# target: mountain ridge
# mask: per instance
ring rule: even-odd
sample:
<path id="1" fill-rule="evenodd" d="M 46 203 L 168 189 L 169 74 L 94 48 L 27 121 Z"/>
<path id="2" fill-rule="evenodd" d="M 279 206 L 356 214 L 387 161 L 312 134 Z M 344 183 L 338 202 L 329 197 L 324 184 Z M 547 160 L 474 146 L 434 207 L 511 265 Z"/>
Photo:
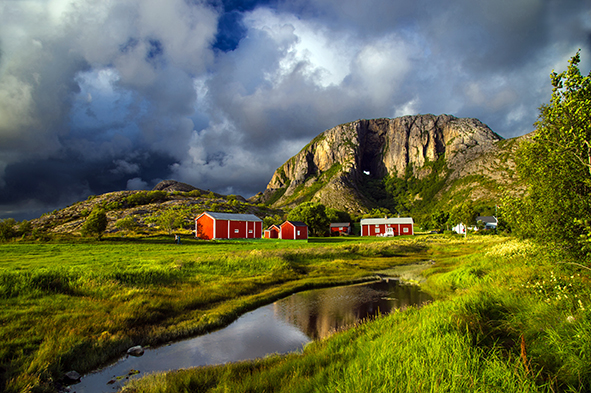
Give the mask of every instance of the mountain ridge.
<path id="1" fill-rule="evenodd" d="M 482 176 L 484 181 L 490 183 L 488 187 L 466 184 L 462 186 L 464 190 L 469 189 L 468 198 L 475 201 L 498 198 L 502 188 L 514 183 L 514 164 L 512 157 L 518 138 L 505 140 L 478 119 L 457 117 L 445 114 L 440 115 L 426 114 L 394 118 L 362 119 L 342 124 L 327 130 L 317 136 L 297 154 L 289 159 L 275 171 L 265 191 L 251 198 L 250 202 L 264 202 L 276 208 L 289 208 L 308 200 L 320 202 L 327 206 L 357 214 L 367 213 L 372 207 L 383 207 L 366 192 L 368 183 L 379 181 L 413 180 L 418 183 L 436 183 L 440 186 L 431 197 L 440 202 L 446 192 L 453 191 L 454 183 L 472 177 Z M 421 200 L 426 196 L 410 190 L 409 199 Z M 405 206 L 392 213 L 413 210 L 412 206 Z M 428 187 L 432 194 L 433 186 L 422 184 L 423 188 Z M 454 199 L 456 193 L 452 193 L 448 199 Z"/>

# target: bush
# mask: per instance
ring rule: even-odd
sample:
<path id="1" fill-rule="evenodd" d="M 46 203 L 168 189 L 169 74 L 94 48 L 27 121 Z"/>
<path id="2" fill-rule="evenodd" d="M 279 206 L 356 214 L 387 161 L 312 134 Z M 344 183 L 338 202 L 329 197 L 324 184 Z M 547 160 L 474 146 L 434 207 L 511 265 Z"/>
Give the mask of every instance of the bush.
<path id="1" fill-rule="evenodd" d="M 126 217 L 119 220 L 115 223 L 115 227 L 121 230 L 126 230 L 130 231 L 135 229 L 139 226 L 135 219 L 131 216 Z"/>
<path id="2" fill-rule="evenodd" d="M 155 190 L 157 191 L 141 191 L 131 195 L 126 198 L 125 197 L 125 201 L 130 207 L 143 205 L 163 201 L 167 199 L 168 195 L 165 191 Z"/>
<path id="3" fill-rule="evenodd" d="M 114 210 L 116 210 L 122 208 L 122 203 L 118 201 L 113 201 L 107 204 L 106 203 L 105 210 L 109 211 Z"/>
<path id="4" fill-rule="evenodd" d="M 199 197 L 201 196 L 201 192 L 198 190 L 193 190 L 185 194 L 191 197 Z"/>
<path id="5" fill-rule="evenodd" d="M 85 235 L 96 235 L 99 240 L 106 229 L 108 223 L 106 214 L 103 209 L 95 209 L 89 216 L 82 227 L 82 233 Z"/>
<path id="6" fill-rule="evenodd" d="M 6 218 L 8 219 L 0 220 L 0 239 L 1 241 L 5 241 L 9 240 L 15 236 L 16 232 L 15 228 L 16 222 L 15 220 L 11 218 Z"/>

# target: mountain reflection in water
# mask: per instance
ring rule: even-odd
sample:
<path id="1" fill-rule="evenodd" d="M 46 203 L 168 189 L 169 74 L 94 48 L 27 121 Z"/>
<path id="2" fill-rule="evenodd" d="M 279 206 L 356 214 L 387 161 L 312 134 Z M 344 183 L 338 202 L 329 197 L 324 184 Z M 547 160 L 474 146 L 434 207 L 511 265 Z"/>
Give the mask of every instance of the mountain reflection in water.
<path id="1" fill-rule="evenodd" d="M 71 385 L 71 393 L 95 393 L 112 392 L 121 388 L 128 378 L 137 378 L 148 373 L 166 371 L 205 365 L 219 364 L 262 357 L 275 353 L 285 353 L 301 350 L 305 344 L 312 340 L 326 337 L 336 330 L 354 324 L 360 320 L 387 313 L 394 309 L 414 305 L 419 305 L 432 299 L 416 286 L 401 285 L 395 280 L 391 280 L 358 285 L 311 290 L 295 294 L 245 314 L 227 327 L 205 335 L 146 350 L 143 356 L 122 358 L 118 362 L 99 371 L 84 376 L 79 384 Z M 133 370 L 139 370 L 139 374 L 131 376 Z"/>
<path id="2" fill-rule="evenodd" d="M 414 305 L 419 305 L 431 300 L 430 296 L 423 292 L 416 286 L 398 284 L 396 280 L 389 280 L 360 285 L 329 288 L 301 292 L 276 302 L 272 306 L 277 317 L 296 326 L 309 337 L 314 340 L 323 338 L 344 327 L 352 325 L 361 320 L 388 313 L 394 309 L 403 308 Z"/>

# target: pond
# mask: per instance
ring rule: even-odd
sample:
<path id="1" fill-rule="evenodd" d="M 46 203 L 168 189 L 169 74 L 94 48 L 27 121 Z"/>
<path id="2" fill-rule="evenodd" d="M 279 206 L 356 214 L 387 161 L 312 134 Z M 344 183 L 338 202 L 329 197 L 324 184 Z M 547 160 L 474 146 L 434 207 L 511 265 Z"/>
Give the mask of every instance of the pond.
<path id="1" fill-rule="evenodd" d="M 387 313 L 395 309 L 415 305 L 420 305 L 431 300 L 429 295 L 421 291 L 418 286 L 401 284 L 397 279 L 384 279 L 377 282 L 312 290 L 297 293 L 245 314 L 223 329 L 204 335 L 155 348 L 147 348 L 141 357 L 129 356 L 97 372 L 84 376 L 80 383 L 71 386 L 70 392 L 85 393 L 113 392 L 122 388 L 129 378 L 134 378 L 150 373 L 206 365 L 218 364 L 262 357 L 276 353 L 281 354 L 301 350 L 310 341 L 323 338 L 338 330 L 354 324 L 361 320 Z"/>

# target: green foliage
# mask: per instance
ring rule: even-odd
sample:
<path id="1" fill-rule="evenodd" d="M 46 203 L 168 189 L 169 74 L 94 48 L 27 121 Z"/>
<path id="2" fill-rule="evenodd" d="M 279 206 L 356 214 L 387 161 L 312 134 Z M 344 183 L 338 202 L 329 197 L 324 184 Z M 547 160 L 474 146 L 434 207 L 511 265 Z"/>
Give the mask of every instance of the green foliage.
<path id="1" fill-rule="evenodd" d="M 25 220 L 19 223 L 12 218 L 8 218 L 0 221 L 0 241 L 8 241 L 13 238 L 20 237 L 24 237 L 27 235 L 32 234 L 33 230 L 31 223 Z"/>
<path id="2" fill-rule="evenodd" d="M 189 192 L 188 191 L 188 195 L 192 197 L 200 197 L 201 195 L 201 194 L 200 190 L 195 189 L 197 190 L 193 190 Z"/>
<path id="3" fill-rule="evenodd" d="M 432 227 L 442 231 L 445 229 L 446 225 L 447 224 L 450 217 L 450 213 L 440 210 L 433 213 L 432 212 L 431 219 L 431 223 Z"/>
<path id="4" fill-rule="evenodd" d="M 115 223 L 115 227 L 121 230 L 133 231 L 133 230 L 137 229 L 138 225 L 137 221 L 130 215 L 128 216 L 123 218 L 119 220 Z"/>
<path id="5" fill-rule="evenodd" d="M 268 205 L 272 205 L 280 199 L 285 193 L 287 189 L 287 186 L 280 188 L 274 191 L 271 197 L 268 201 Z"/>
<path id="6" fill-rule="evenodd" d="M 381 207 L 379 208 L 375 208 L 371 209 L 369 213 L 363 215 L 362 218 L 382 218 L 387 217 L 392 215 L 391 211 L 386 208 Z"/>
<path id="7" fill-rule="evenodd" d="M 23 220 L 23 221 L 19 223 L 17 233 L 20 235 L 26 235 L 30 233 L 32 233 L 33 229 L 32 224 L 28 221 L 27 220 Z"/>
<path id="8" fill-rule="evenodd" d="M 306 181 L 298 185 L 293 192 L 293 195 L 290 196 L 285 203 L 290 203 L 295 201 L 302 202 L 307 202 L 311 200 L 317 192 L 321 189 L 336 175 L 342 170 L 341 164 L 335 163 L 327 170 L 323 172 L 311 174 L 306 177 L 306 180 L 311 177 L 315 177 L 315 181 L 310 186 L 306 186 Z"/>
<path id="9" fill-rule="evenodd" d="M 90 214 L 86 220 L 82 227 L 82 233 L 85 235 L 96 235 L 99 240 L 106 229 L 108 223 L 106 213 L 103 209 L 94 209 Z"/>
<path id="10" fill-rule="evenodd" d="M 326 214 L 329 221 L 329 223 L 345 223 L 350 222 L 353 220 L 348 212 L 335 209 L 331 208 L 327 208 L 326 210 Z"/>
<path id="11" fill-rule="evenodd" d="M 459 224 L 463 224 L 467 228 L 476 224 L 476 218 L 478 214 L 474 208 L 472 201 L 469 200 L 455 206 L 452 210 L 450 216 L 450 220 L 453 225 Z"/>
<path id="12" fill-rule="evenodd" d="M 0 241 L 5 241 L 9 240 L 15 236 L 16 234 L 16 221 L 12 218 L 8 218 L 6 219 L 0 220 Z"/>
<path id="13" fill-rule="evenodd" d="M 329 229 L 329 225 L 330 223 L 326 212 L 326 208 L 322 203 L 304 202 L 290 211 L 287 217 L 288 221 L 299 221 L 303 222 L 308 226 L 311 233 L 315 236 L 323 236 Z"/>
<path id="14" fill-rule="evenodd" d="M 278 226 L 284 222 L 285 221 L 283 217 L 279 215 L 274 215 L 272 216 L 267 216 L 263 218 L 263 225 L 264 229 L 268 228 L 273 225 L 277 225 Z"/>
<path id="15" fill-rule="evenodd" d="M 291 180 L 286 176 L 283 165 L 281 167 L 277 169 L 277 172 L 282 182 L 284 183 L 285 187 L 288 187 L 291 182 Z"/>
<path id="16" fill-rule="evenodd" d="M 132 194 L 125 198 L 125 201 L 130 207 L 143 205 L 153 203 L 165 201 L 168 197 L 168 193 L 164 191 L 157 190 L 153 191 L 142 191 Z"/>
<path id="17" fill-rule="evenodd" d="M 112 201 L 104 206 L 104 209 L 108 211 L 115 210 L 119 209 L 123 207 L 123 204 L 119 201 Z"/>
<path id="18" fill-rule="evenodd" d="M 506 198 L 505 205 L 507 217 L 514 232 L 523 237 L 531 237 L 543 242 L 555 243 L 576 254 L 589 254 L 586 239 L 589 235 L 588 226 L 583 222 L 591 216 L 591 75 L 583 77 L 578 67 L 580 56 L 578 52 L 570 61 L 567 70 L 559 74 L 554 71 L 551 75 L 553 91 L 550 103 L 542 105 L 535 135 L 532 140 L 521 145 L 516 159 L 518 172 L 527 187 L 525 198 L 518 200 Z"/>
<path id="19" fill-rule="evenodd" d="M 426 162 L 421 170 L 429 172 L 422 180 L 415 176 L 415 169 L 412 164 L 407 165 L 404 176 L 400 177 L 396 173 L 380 178 L 374 178 L 369 175 L 364 175 L 361 186 L 362 193 L 378 207 L 381 207 L 398 214 L 405 215 L 412 213 L 415 215 L 419 214 L 432 208 L 435 196 L 443 189 L 447 178 L 447 168 L 445 164 L 445 156 L 441 155 L 435 162 Z"/>
<path id="20" fill-rule="evenodd" d="M 186 210 L 179 207 L 170 207 L 161 212 L 157 217 L 156 220 L 157 225 L 162 229 L 166 230 L 170 235 L 174 230 L 182 228 L 185 221 L 187 219 L 188 213 Z"/>

